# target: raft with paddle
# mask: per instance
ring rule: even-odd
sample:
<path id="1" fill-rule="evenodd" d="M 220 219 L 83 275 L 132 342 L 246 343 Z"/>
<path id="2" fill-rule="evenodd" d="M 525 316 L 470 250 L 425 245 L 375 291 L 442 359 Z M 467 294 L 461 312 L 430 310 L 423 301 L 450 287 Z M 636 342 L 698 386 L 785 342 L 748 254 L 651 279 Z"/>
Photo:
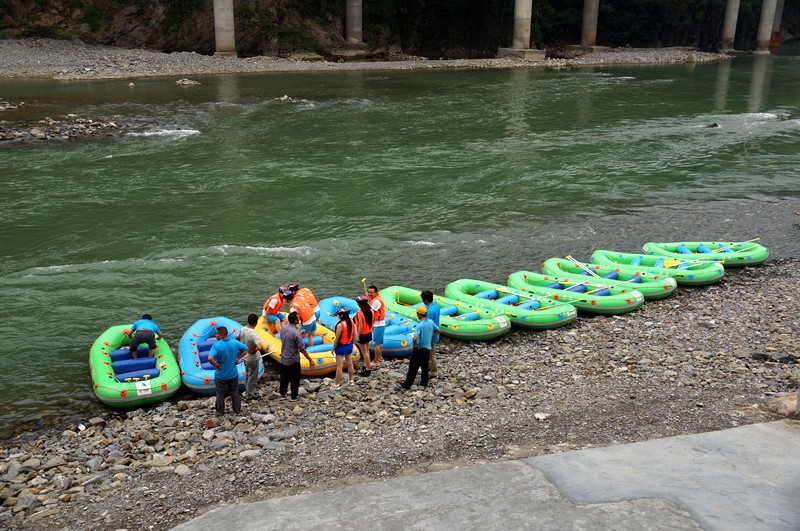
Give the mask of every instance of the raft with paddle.
<path id="1" fill-rule="evenodd" d="M 181 372 L 185 385 L 192 391 L 199 394 L 207 395 L 216 394 L 214 379 L 215 370 L 208 360 L 208 356 L 211 348 L 216 341 L 215 334 L 218 326 L 224 326 L 228 329 L 229 337 L 234 338 L 243 325 L 228 318 L 218 317 L 200 319 L 187 329 L 181 339 L 179 349 Z M 245 390 L 245 366 L 241 359 L 237 365 L 239 386 L 240 390 Z M 259 378 L 263 375 L 264 367 L 259 363 Z"/>
<path id="2" fill-rule="evenodd" d="M 318 321 L 316 334 L 313 339 L 314 344 L 308 347 L 308 338 L 303 339 L 313 363 L 309 362 L 301 352 L 300 356 L 301 375 L 308 377 L 328 375 L 335 372 L 336 366 L 335 354 L 331 351 L 335 337 L 335 332 Z M 270 332 L 264 319 L 260 317 L 256 325 L 255 329 L 267 351 L 267 356 L 276 362 L 280 363 L 282 346 L 280 335 L 276 336 Z M 356 366 L 361 358 L 358 348 L 355 344 L 351 360 Z M 284 328 L 291 325 L 285 323 Z"/>
<path id="3" fill-rule="evenodd" d="M 718 262 L 683 260 L 670 259 L 662 256 L 620 252 L 608 250 L 595 250 L 590 259 L 592 263 L 612 268 L 616 270 L 630 274 L 653 274 L 657 278 L 671 277 L 680 285 L 693 286 L 700 286 L 712 284 L 718 282 L 723 278 L 725 270 L 722 264 Z"/>
<path id="4" fill-rule="evenodd" d="M 536 296 L 524 291 L 501 285 L 473 279 L 460 279 L 445 286 L 445 296 L 476 307 L 490 310 L 508 318 L 512 324 L 522 328 L 543 330 L 561 327 L 575 320 L 577 316 L 577 312 L 574 306 L 565 302 L 559 302 L 543 296 Z"/>
<path id="5" fill-rule="evenodd" d="M 166 400 L 173 396 L 181 386 L 181 377 L 178 363 L 165 339 L 157 339 L 154 357 L 149 357 L 149 349 L 146 344 L 140 346 L 138 358 L 134 358 L 129 348 L 130 337 L 124 334 L 133 324 L 112 326 L 97 338 L 90 350 L 89 362 L 93 391 L 100 401 L 112 407 L 134 407 Z"/>
<path id="6" fill-rule="evenodd" d="M 648 242 L 643 247 L 646 254 L 657 255 L 672 259 L 722 262 L 727 267 L 753 266 L 762 264 L 768 257 L 769 253 L 766 247 L 756 243 L 757 238 L 753 240 L 742 242 L 720 242 L 716 241 L 702 242 Z"/>
<path id="7" fill-rule="evenodd" d="M 634 290 L 641 292 L 646 300 L 655 300 L 664 298 L 672 294 L 677 288 L 677 282 L 672 278 L 647 271 L 626 272 L 611 267 L 594 264 L 582 263 L 569 256 L 565 258 L 550 258 L 543 263 L 542 270 L 544 274 L 567 278 L 574 281 L 584 282 L 588 276 L 592 282 L 586 285 L 596 289 L 605 285 L 619 287 L 624 292 Z"/>
<path id="8" fill-rule="evenodd" d="M 494 339 L 509 332 L 511 328 L 511 322 L 498 310 L 493 310 L 479 307 L 450 298 L 434 295 L 434 303 L 440 307 L 440 334 L 463 340 L 489 340 Z M 417 322 L 416 308 L 423 305 L 420 291 L 401 286 L 390 286 L 380 291 L 380 295 L 385 302 L 387 309 L 400 314 Z"/>
<path id="9" fill-rule="evenodd" d="M 643 305 L 644 297 L 642 293 L 633 289 L 625 289 L 625 286 L 610 286 L 606 284 L 597 287 L 591 284 L 598 284 L 591 279 L 581 281 L 568 278 L 541 274 L 528 271 L 518 271 L 508 276 L 508 285 L 535 295 L 548 297 L 560 302 L 566 302 L 571 304 L 579 310 L 601 314 L 623 314 L 637 309 Z"/>
<path id="10" fill-rule="evenodd" d="M 386 326 L 384 333 L 384 341 L 382 347 L 382 356 L 392 358 L 409 356 L 413 349 L 413 331 L 416 323 L 404 316 L 389 310 L 388 304 L 385 318 Z M 319 302 L 320 310 L 320 321 L 329 328 L 334 329 L 339 320 L 335 313 L 339 306 L 343 305 L 351 310 L 349 314 L 352 320 L 359 309 L 355 300 L 344 296 L 336 296 L 324 299 Z M 370 349 L 374 349 L 374 342 L 370 342 Z"/>

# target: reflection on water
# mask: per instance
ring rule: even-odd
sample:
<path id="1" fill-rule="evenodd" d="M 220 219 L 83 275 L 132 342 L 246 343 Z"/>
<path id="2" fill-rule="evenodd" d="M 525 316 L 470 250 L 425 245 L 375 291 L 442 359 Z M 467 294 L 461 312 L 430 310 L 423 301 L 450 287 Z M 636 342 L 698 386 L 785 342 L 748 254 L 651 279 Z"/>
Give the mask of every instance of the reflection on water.
<path id="1" fill-rule="evenodd" d="M 195 76 L 203 85 L 179 88 L 172 79 L 142 80 L 132 90 L 115 81 L 61 84 L 38 80 L 0 80 L 3 99 L 27 101 L 22 110 L 4 112 L 4 120 L 34 120 L 71 113 L 143 124 L 139 134 L 92 142 L 0 144 L 3 169 L 0 203 L 0 306 L 1 372 L 14 376 L 0 382 L 0 425 L 53 412 L 58 398 L 72 411 L 89 403 L 87 356 L 89 345 L 107 327 L 152 312 L 172 342 L 199 317 L 223 314 L 241 320 L 279 286 L 293 279 L 314 288 L 319 296 L 356 294 L 364 277 L 380 286 L 399 284 L 442 291 L 447 282 L 466 276 L 502 282 L 513 270 L 533 268 L 550 256 L 573 254 L 585 259 L 598 247 L 635 251 L 647 240 L 762 239 L 777 256 L 800 256 L 797 213 L 800 120 L 797 58 L 772 56 L 695 66 L 604 68 L 553 71 L 531 70 Z M 36 341 L 44 331 L 59 336 L 44 351 Z"/>

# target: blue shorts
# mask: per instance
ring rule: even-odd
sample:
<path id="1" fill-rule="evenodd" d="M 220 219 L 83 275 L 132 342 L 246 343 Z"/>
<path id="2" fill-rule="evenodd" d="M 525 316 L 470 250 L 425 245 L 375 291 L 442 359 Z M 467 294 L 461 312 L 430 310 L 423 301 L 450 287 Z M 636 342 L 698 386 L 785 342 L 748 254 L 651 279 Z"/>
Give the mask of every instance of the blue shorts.
<path id="1" fill-rule="evenodd" d="M 303 325 L 301 326 L 301 330 L 306 332 L 309 335 L 317 330 L 317 322 L 316 320 L 311 323 L 311 324 L 307 325 Z"/>
<path id="2" fill-rule="evenodd" d="M 336 356 L 347 356 L 353 353 L 352 343 L 347 343 L 345 344 L 341 344 L 337 346 L 334 352 Z"/>
<path id="3" fill-rule="evenodd" d="M 368 332 L 368 333 L 361 334 L 359 337 L 359 343 L 362 344 L 368 344 L 372 341 L 373 337 L 372 332 Z"/>
<path id="4" fill-rule="evenodd" d="M 267 318 L 268 322 L 270 322 L 274 323 L 278 321 L 285 321 L 286 317 L 283 313 L 279 312 L 276 314 L 268 314 Z"/>
<path id="5" fill-rule="evenodd" d="M 378 326 L 373 328 L 372 333 L 372 339 L 376 346 L 382 346 L 384 339 L 385 326 Z"/>

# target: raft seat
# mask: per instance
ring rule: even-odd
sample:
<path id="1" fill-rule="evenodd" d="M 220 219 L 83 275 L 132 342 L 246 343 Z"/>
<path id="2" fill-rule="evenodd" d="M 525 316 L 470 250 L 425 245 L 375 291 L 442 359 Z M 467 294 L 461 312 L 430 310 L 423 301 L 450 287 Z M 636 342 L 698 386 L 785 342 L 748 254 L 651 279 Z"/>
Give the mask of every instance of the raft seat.
<path id="1" fill-rule="evenodd" d="M 215 368 L 210 362 L 206 361 L 201 363 L 201 368 L 204 370 L 209 370 L 213 371 L 216 370 Z"/>
<path id="2" fill-rule="evenodd" d="M 458 317 L 457 318 L 458 320 L 463 321 L 470 321 L 477 320 L 479 319 L 479 315 L 475 312 L 471 312 Z"/>
<path id="3" fill-rule="evenodd" d="M 639 275 L 635 275 L 626 282 L 640 283 L 643 281 L 641 276 Z"/>
<path id="4" fill-rule="evenodd" d="M 656 261 L 653 265 L 653 267 L 660 268 L 662 268 L 664 265 L 664 259 L 661 259 L 661 258 L 657 260 Z"/>
<path id="5" fill-rule="evenodd" d="M 111 366 L 115 375 L 123 374 L 135 371 L 155 368 L 156 364 L 156 359 L 148 356 L 149 357 L 138 358 L 134 358 L 112 362 Z"/>
<path id="6" fill-rule="evenodd" d="M 641 265 L 642 261 L 642 257 L 641 256 L 637 256 L 632 259 L 631 258 L 630 265 L 635 266 Z"/>
<path id="7" fill-rule="evenodd" d="M 160 370 L 156 367 L 151 369 L 144 369 L 136 371 L 133 371 L 117 375 L 116 376 L 117 381 L 123 383 L 135 381 L 140 381 L 157 378 L 160 374 Z"/>
<path id="8" fill-rule="evenodd" d="M 519 301 L 519 297 L 517 295 L 511 294 L 496 299 L 495 302 L 508 305 L 515 304 Z"/>
<path id="9" fill-rule="evenodd" d="M 703 244 L 700 244 L 697 249 L 698 254 L 699 253 L 703 253 L 705 254 L 714 252 L 710 249 L 710 248 Z"/>
<path id="10" fill-rule="evenodd" d="M 491 290 L 486 290 L 475 294 L 476 297 L 486 299 L 496 299 L 500 296 L 499 295 L 496 289 L 489 289 Z"/>
<path id="11" fill-rule="evenodd" d="M 593 292 L 591 295 L 600 297 L 604 296 L 608 296 L 610 295 L 610 291 L 608 289 L 604 288 Z"/>
<path id="12" fill-rule="evenodd" d="M 564 291 L 567 291 L 579 293 L 583 293 L 587 291 L 587 289 L 586 285 L 581 284 L 577 284 L 565 289 Z"/>
<path id="13" fill-rule="evenodd" d="M 217 341 L 216 338 L 212 338 L 197 343 L 196 347 L 197 345 L 198 352 L 202 352 L 209 351 L 215 342 Z"/>
<path id="14" fill-rule="evenodd" d="M 685 245 L 681 245 L 677 247 L 676 252 L 680 254 L 693 254 L 691 250 L 687 247 Z"/>
<path id="15" fill-rule="evenodd" d="M 454 305 L 449 305 L 440 309 L 440 315 L 449 316 L 453 316 L 457 314 L 458 310 L 458 308 Z"/>
<path id="16" fill-rule="evenodd" d="M 517 308 L 524 310 L 535 310 L 541 307 L 541 303 L 537 300 L 531 300 L 529 301 L 524 303 L 518 306 Z"/>
<path id="17" fill-rule="evenodd" d="M 129 359 L 134 359 L 132 355 L 128 346 L 122 348 L 114 350 L 109 352 L 109 357 L 112 362 Z M 149 355 L 149 348 L 146 344 L 144 345 L 140 345 L 137 349 L 137 354 L 141 357 L 145 357 Z"/>
<path id="18" fill-rule="evenodd" d="M 555 282 L 544 286 L 546 288 L 552 289 L 556 289 L 560 290 L 564 288 L 564 285 L 559 282 Z"/>
<path id="19" fill-rule="evenodd" d="M 615 271 L 612 271 L 602 276 L 602 278 L 614 280 L 618 279 L 619 274 Z"/>
<path id="20" fill-rule="evenodd" d="M 332 343 L 316 343 L 312 346 L 307 348 L 308 353 L 319 353 L 332 351 L 331 350 Z M 357 345 L 353 345 L 355 351 Z"/>

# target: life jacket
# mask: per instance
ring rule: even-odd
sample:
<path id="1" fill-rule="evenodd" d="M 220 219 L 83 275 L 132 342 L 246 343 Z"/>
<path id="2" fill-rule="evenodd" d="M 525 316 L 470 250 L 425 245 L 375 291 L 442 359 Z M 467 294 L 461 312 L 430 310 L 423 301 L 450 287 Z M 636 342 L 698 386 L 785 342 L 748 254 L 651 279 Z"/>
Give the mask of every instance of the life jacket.
<path id="1" fill-rule="evenodd" d="M 360 332 L 363 335 L 371 332 L 373 328 L 372 324 L 368 324 L 366 319 L 361 309 L 359 309 L 355 316 L 353 320 L 356 327 L 361 329 Z"/>
<path id="2" fill-rule="evenodd" d="M 380 326 L 385 325 L 385 304 L 383 300 L 380 296 L 376 294 L 374 298 L 370 302 L 370 308 L 374 307 L 372 303 L 376 300 L 380 303 L 378 310 L 373 310 L 373 326 Z"/>
<path id="3" fill-rule="evenodd" d="M 354 336 L 354 326 L 352 326 L 352 321 L 349 325 L 346 320 L 341 320 L 340 323 L 342 327 L 340 332 L 339 343 L 341 345 L 349 344 L 353 342 Z"/>
<path id="4" fill-rule="evenodd" d="M 307 299 L 296 296 L 290 303 L 290 311 L 296 311 L 303 325 L 308 325 L 314 322 L 316 319 L 313 308 L 308 302 Z"/>
<path id="5" fill-rule="evenodd" d="M 268 314 L 275 315 L 280 311 L 285 301 L 280 293 L 276 293 L 268 298 L 263 307 L 264 311 Z M 269 308 L 272 301 L 277 301 L 273 308 Z"/>
<path id="6" fill-rule="evenodd" d="M 311 308 L 314 309 L 318 306 L 318 301 L 314 296 L 311 290 L 307 288 L 300 288 L 297 293 L 296 297 L 299 296 L 305 299 L 308 303 Z"/>

